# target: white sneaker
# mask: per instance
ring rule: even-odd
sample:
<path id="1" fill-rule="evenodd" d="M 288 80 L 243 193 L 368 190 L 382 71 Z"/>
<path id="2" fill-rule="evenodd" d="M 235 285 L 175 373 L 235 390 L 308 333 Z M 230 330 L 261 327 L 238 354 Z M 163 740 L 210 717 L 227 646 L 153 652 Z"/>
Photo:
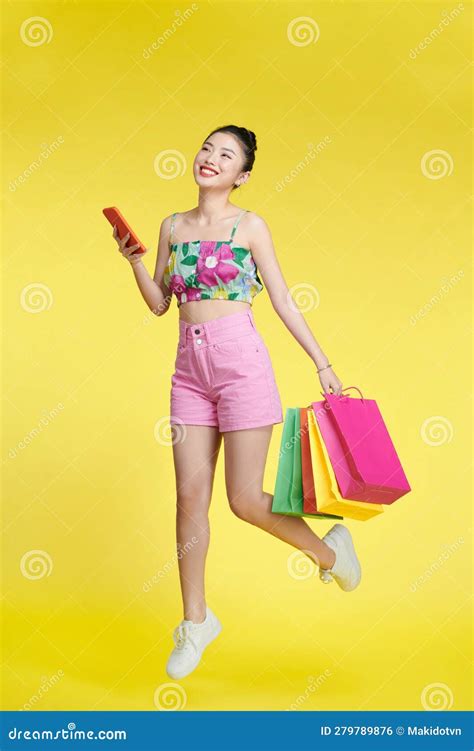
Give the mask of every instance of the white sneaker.
<path id="1" fill-rule="evenodd" d="M 357 587 L 361 579 L 361 568 L 360 563 L 355 552 L 351 534 L 348 528 L 341 524 L 337 523 L 323 536 L 322 540 L 336 553 L 336 559 L 331 569 L 322 569 L 320 566 L 319 575 L 321 580 L 326 583 L 330 582 L 334 579 L 338 583 L 339 587 L 345 591 L 351 591 Z"/>
<path id="2" fill-rule="evenodd" d="M 199 663 L 204 649 L 221 631 L 222 625 L 216 615 L 206 605 L 206 619 L 200 623 L 195 623 L 191 620 L 183 619 L 173 632 L 173 639 L 176 645 L 167 661 L 166 670 L 169 677 L 177 679 L 185 677 L 193 671 Z"/>

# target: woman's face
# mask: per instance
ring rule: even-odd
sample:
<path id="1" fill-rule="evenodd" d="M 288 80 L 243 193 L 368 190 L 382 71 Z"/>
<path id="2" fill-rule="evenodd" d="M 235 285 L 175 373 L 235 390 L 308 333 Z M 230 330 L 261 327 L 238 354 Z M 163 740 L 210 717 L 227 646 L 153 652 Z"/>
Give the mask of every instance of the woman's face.
<path id="1" fill-rule="evenodd" d="M 223 132 L 213 133 L 203 144 L 196 156 L 193 165 L 193 172 L 196 183 L 200 186 L 225 189 L 233 187 L 239 177 L 241 178 L 240 182 L 247 182 L 249 172 L 242 172 L 244 157 L 243 150 L 238 139 L 229 133 Z"/>

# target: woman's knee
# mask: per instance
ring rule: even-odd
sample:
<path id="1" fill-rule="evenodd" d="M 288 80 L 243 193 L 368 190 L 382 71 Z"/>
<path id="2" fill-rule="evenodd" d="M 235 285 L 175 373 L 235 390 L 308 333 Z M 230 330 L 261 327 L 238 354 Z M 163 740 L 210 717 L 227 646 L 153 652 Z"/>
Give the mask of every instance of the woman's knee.
<path id="1" fill-rule="evenodd" d="M 178 491 L 176 500 L 177 512 L 179 514 L 189 516 L 193 518 L 203 517 L 207 517 L 211 500 L 211 495 L 207 492 L 203 492 L 202 487 L 201 489 L 195 488 L 194 490 Z"/>
<path id="2" fill-rule="evenodd" d="M 257 509 L 258 499 L 253 493 L 248 493 L 244 494 L 240 494 L 236 496 L 230 495 L 228 497 L 229 505 L 233 513 L 238 517 L 243 520 L 251 522 L 255 520 L 257 515 L 256 513 Z"/>

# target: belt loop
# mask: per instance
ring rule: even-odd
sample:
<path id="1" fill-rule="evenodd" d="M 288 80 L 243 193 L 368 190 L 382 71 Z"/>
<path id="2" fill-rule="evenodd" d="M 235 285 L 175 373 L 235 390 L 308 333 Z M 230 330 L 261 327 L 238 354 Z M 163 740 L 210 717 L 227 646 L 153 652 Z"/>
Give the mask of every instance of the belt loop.
<path id="1" fill-rule="evenodd" d="M 249 309 L 247 312 L 247 314 L 250 320 L 252 327 L 256 330 L 255 322 L 254 321 L 252 311 Z"/>

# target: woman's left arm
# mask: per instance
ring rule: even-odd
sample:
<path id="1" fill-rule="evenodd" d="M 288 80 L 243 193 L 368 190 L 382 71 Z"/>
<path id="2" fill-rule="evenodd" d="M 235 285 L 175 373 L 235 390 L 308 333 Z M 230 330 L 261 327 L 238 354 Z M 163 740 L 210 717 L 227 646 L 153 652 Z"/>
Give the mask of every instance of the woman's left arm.
<path id="1" fill-rule="evenodd" d="M 247 228 L 250 248 L 260 276 L 269 294 L 273 307 L 288 329 L 314 362 L 319 372 L 318 376 L 324 392 L 328 393 L 331 388 L 334 393 L 341 394 L 342 384 L 330 365 L 329 360 L 319 345 L 293 299 L 284 278 L 277 259 L 270 230 L 264 219 L 259 215 L 252 213 L 248 219 Z"/>

